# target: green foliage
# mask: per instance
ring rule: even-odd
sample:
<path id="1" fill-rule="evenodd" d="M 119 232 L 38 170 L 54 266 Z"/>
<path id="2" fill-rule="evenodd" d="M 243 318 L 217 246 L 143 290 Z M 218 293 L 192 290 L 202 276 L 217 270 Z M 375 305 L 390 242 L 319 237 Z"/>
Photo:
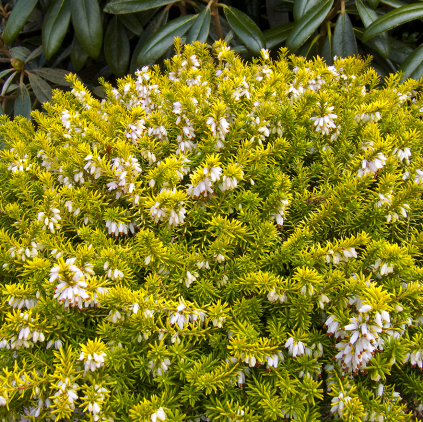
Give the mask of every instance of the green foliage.
<path id="1" fill-rule="evenodd" d="M 422 83 L 411 79 L 400 84 L 400 75 L 391 75 L 379 89 L 379 77 L 366 61 L 356 58 L 339 59 L 329 68 L 322 59 L 308 61 L 281 49 L 275 62 L 264 49 L 259 58 L 245 64 L 225 43 L 181 45 L 178 39 L 164 72 L 158 66 L 146 67 L 118 81 L 116 88 L 102 80 L 106 101 L 97 100 L 75 75 L 67 76 L 72 92 L 54 91 L 45 113 L 32 111 L 33 123 L 22 117 L 1 117 L 0 135 L 7 148 L 0 153 L 0 226 L 0 418 L 11 422 L 25 416 L 30 420 L 159 421 L 274 421 L 278 420 L 409 421 L 421 416 L 423 393 L 423 297 L 422 276 L 423 110 Z M 33 74 L 45 78 L 49 71 L 41 69 Z M 21 90 L 22 108 L 29 92 Z"/>
<path id="2" fill-rule="evenodd" d="M 265 40 L 263 35 L 253 20 L 243 13 L 236 9 L 228 6 L 224 8 L 225 16 L 230 26 L 246 46 L 256 55 L 260 54 L 261 49 L 265 48 Z"/>
<path id="3" fill-rule="evenodd" d="M 46 61 L 41 46 L 32 51 L 25 47 L 14 47 L 9 49 L 4 44 L 0 48 L 0 54 L 7 57 L 1 60 L 9 63 L 10 68 L 3 70 L 0 74 L 4 79 L 1 94 L 2 103 L 1 112 L 16 116 L 21 115 L 30 120 L 30 112 L 33 107 L 50 101 L 52 97 L 52 86 L 70 86 L 70 84 L 65 78 L 70 72 L 63 69 L 49 68 L 44 68 L 42 64 Z M 54 38 L 60 44 L 65 34 L 64 32 L 61 40 L 54 28 L 50 28 Z"/>

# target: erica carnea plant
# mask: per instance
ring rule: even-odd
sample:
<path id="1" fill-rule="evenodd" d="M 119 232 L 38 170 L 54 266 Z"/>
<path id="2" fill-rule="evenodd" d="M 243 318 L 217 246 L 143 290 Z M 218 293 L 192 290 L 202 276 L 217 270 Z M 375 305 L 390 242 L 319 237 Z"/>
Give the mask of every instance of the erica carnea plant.
<path id="1" fill-rule="evenodd" d="M 97 101 L 75 77 L 72 92 L 55 91 L 52 104 L 45 104 L 46 113 L 33 112 L 33 123 L 19 117 L 12 122 L 2 115 L 0 134 L 9 149 L 2 152 L 0 166 L 1 351 L 0 410 L 1 420 L 166 421 L 272 421 L 281 420 L 408 421 L 421 414 L 423 394 L 423 286 L 422 247 L 423 137 L 421 81 L 399 83 L 401 75 L 391 75 L 381 89 L 378 75 L 360 58 L 345 58 L 328 67 L 320 58 L 309 62 L 282 49 L 277 62 L 270 59 L 267 51 L 247 65 L 221 41 L 210 49 L 198 43 L 179 47 L 165 69 L 145 67 L 119 81 L 117 89 L 103 82 L 107 100 Z"/>

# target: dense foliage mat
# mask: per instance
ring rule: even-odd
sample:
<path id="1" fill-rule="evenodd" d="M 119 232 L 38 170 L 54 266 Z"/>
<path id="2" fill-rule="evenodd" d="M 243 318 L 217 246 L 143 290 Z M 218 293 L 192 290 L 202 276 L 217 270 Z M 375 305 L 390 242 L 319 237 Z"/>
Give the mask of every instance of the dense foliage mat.
<path id="1" fill-rule="evenodd" d="M 221 41 L 211 49 L 198 43 L 175 48 L 177 54 L 166 62 L 167 71 L 145 67 L 119 81 L 117 89 L 103 82 L 107 100 L 97 101 L 74 76 L 72 92 L 53 91 L 53 104 L 45 104 L 46 113 L 32 112 L 33 123 L 18 117 L 12 122 L 2 115 L 0 135 L 9 148 L 0 154 L 0 262 L 2 288 L 0 298 L 0 416 L 9 422 L 25 415 L 33 420 L 155 421 L 269 421 L 289 418 L 305 421 L 332 420 L 408 421 L 422 410 L 423 384 L 420 371 L 423 363 L 422 202 L 423 183 L 421 82 L 410 80 L 400 84 L 400 75 L 392 75 L 380 89 L 378 75 L 360 58 L 339 59 L 330 68 L 321 60 L 307 61 L 282 49 L 276 62 L 263 49 L 260 58 L 247 65 Z"/>

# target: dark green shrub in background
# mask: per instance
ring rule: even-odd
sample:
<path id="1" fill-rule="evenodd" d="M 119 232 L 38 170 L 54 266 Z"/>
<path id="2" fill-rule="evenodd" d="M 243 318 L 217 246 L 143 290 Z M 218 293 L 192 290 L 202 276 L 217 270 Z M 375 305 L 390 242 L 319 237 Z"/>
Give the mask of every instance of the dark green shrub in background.
<path id="1" fill-rule="evenodd" d="M 217 1 L 127 0 L 100 1 L 96 0 L 20 0 L 3 4 L 3 40 L 5 44 L 0 51 L 5 68 L 0 73 L 2 79 L 1 104 L 7 114 L 23 115 L 29 118 L 30 107 L 51 99 L 51 84 L 66 85 L 64 70 L 80 72 L 80 76 L 97 95 L 103 96 L 103 89 L 94 86 L 100 76 L 110 79 L 134 72 L 136 68 L 170 56 L 175 35 L 181 37 L 186 44 L 198 41 L 212 43 L 218 39 L 225 39 L 227 43 L 245 58 L 257 55 L 262 48 L 275 49 L 285 45 L 291 51 L 309 58 L 320 54 L 330 65 L 335 55 L 344 57 L 356 54 L 372 54 L 375 58 L 374 67 L 381 76 L 401 69 L 407 77 L 418 79 L 423 74 L 423 49 L 419 32 L 423 10 L 423 2 L 410 3 L 399 0 L 354 0 L 286 0 L 282 1 L 232 0 Z"/>

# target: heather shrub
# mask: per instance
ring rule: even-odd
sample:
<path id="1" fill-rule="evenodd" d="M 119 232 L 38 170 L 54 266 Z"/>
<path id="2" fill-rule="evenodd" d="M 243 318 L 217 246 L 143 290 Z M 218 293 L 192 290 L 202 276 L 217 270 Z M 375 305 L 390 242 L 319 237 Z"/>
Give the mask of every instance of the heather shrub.
<path id="1" fill-rule="evenodd" d="M 148 66 L 118 81 L 117 89 L 103 82 L 107 99 L 98 102 L 74 76 L 72 92 L 55 91 L 45 113 L 33 111 L 33 123 L 19 117 L 12 121 L 2 115 L 0 134 L 8 149 L 1 152 L 0 225 L 1 303 L 0 354 L 0 414 L 3 420 L 165 421 L 273 421 L 277 420 L 408 421 L 422 412 L 423 384 L 420 371 L 423 363 L 422 204 L 423 178 L 421 81 L 399 82 L 401 75 L 391 75 L 382 87 L 369 59 L 345 58 L 328 67 L 322 59 L 307 61 L 282 49 L 276 62 L 263 49 L 261 58 L 245 63 L 221 41 L 210 48 L 198 43 L 181 48 L 177 41 L 176 55 L 166 62 L 166 70 Z"/>

